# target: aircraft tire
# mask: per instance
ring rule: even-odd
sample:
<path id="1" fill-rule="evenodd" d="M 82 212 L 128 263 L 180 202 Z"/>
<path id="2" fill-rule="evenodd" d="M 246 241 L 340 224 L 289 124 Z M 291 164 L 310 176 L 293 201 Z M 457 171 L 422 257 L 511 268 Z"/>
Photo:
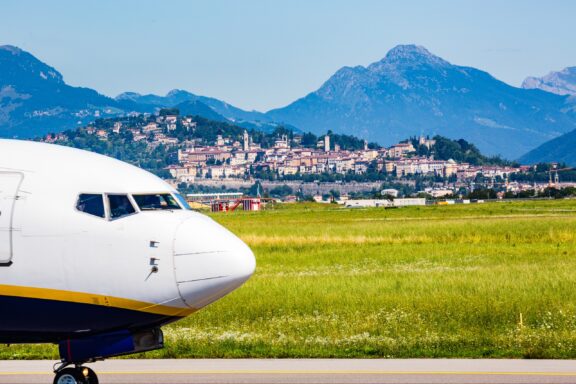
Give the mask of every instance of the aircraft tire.
<path id="1" fill-rule="evenodd" d="M 96 374 L 92 369 L 85 367 L 80 366 L 75 368 L 66 368 L 62 370 L 57 373 L 54 379 L 53 384 L 98 384 L 98 380 Z"/>

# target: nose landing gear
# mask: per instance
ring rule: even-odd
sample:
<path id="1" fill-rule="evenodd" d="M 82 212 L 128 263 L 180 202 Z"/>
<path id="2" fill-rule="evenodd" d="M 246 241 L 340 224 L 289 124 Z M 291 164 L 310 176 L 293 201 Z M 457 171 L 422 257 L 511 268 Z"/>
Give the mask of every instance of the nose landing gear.
<path id="1" fill-rule="evenodd" d="M 163 335 L 160 327 L 136 332 L 125 330 L 97 334 L 76 339 L 67 339 L 59 341 L 59 349 L 61 361 L 54 366 L 54 384 L 98 384 L 98 379 L 94 371 L 83 364 L 104 360 L 105 358 L 130 354 L 155 350 L 163 347 Z"/>
<path id="2" fill-rule="evenodd" d="M 53 384 L 99 384 L 97 376 L 94 371 L 90 368 L 79 365 L 75 365 L 75 367 L 68 367 L 68 364 L 63 364 L 54 371 L 56 375 L 54 379 Z"/>

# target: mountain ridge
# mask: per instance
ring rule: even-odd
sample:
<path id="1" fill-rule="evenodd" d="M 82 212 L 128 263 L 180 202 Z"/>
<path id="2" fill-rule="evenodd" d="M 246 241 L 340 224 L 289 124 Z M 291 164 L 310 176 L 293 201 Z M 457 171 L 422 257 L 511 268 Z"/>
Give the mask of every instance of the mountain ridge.
<path id="1" fill-rule="evenodd" d="M 415 134 L 438 134 L 457 139 L 458 135 L 477 144 L 482 151 L 489 154 L 502 154 L 510 158 L 514 158 L 542 143 L 576 127 L 576 118 L 570 109 L 560 112 L 565 106 L 565 98 L 538 90 L 526 90 L 513 87 L 476 68 L 454 65 L 419 46 L 413 45 L 403 45 L 391 49 L 383 59 L 367 66 L 342 67 L 318 89 L 284 107 L 272 110 L 266 113 L 271 119 L 282 122 L 289 122 L 303 129 L 317 133 L 331 129 L 337 132 L 345 132 L 387 145 L 404 137 Z"/>
<path id="2" fill-rule="evenodd" d="M 553 71 L 542 77 L 527 77 L 520 86 L 525 89 L 538 89 L 560 95 L 567 95 L 576 96 L 576 66 L 572 67 L 567 67 L 559 71 Z"/>
<path id="3" fill-rule="evenodd" d="M 52 132 L 59 132 L 86 124 L 99 118 L 119 116 L 131 113 L 154 112 L 163 107 L 181 107 L 184 112 L 194 113 L 210 119 L 243 123 L 244 119 L 251 122 L 245 124 L 251 126 L 253 120 L 269 121 L 262 113 L 242 110 L 218 99 L 195 95 L 189 92 L 177 89 L 170 91 L 165 97 L 151 94 L 143 95 L 133 92 L 125 92 L 112 99 L 90 88 L 69 86 L 61 73 L 20 48 L 10 45 L 2 45 L 0 49 L 0 136 L 9 137 L 33 137 Z M 264 129 L 272 129 L 272 125 L 264 125 Z"/>
<path id="4" fill-rule="evenodd" d="M 102 116 L 113 116 L 131 109 L 140 110 L 139 106 L 131 103 L 120 103 L 91 89 L 82 87 L 74 87 L 66 84 L 62 75 L 54 68 L 42 62 L 29 53 L 11 45 L 0 46 L 0 134 L 4 136 L 21 137 L 30 137 L 56 130 L 64 130 L 86 122 Z"/>
<path id="5" fill-rule="evenodd" d="M 172 107 L 184 102 L 191 101 L 199 101 L 213 109 L 217 113 L 231 120 L 246 120 L 267 119 L 263 113 L 256 111 L 246 111 L 223 101 L 215 98 L 197 95 L 188 91 L 179 89 L 173 89 L 164 96 L 160 96 L 155 94 L 148 94 L 144 95 L 134 92 L 124 92 L 115 97 L 116 100 L 128 100 L 142 104 L 148 104 L 160 107 Z"/>
<path id="6" fill-rule="evenodd" d="M 518 161 L 524 164 L 534 164 L 548 162 L 558 162 L 563 163 L 576 168 L 576 130 L 569 132 L 544 143 L 528 152 L 519 158 Z"/>

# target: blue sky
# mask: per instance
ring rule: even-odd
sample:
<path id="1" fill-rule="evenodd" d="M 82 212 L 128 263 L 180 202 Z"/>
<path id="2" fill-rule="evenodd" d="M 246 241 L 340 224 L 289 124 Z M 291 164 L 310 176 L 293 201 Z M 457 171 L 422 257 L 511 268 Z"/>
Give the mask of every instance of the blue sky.
<path id="1" fill-rule="evenodd" d="M 576 33 L 574 29 L 576 1 L 562 0 L 533 1 L 529 0 L 470 1 L 460 0 L 349 1 L 331 0 L 166 0 L 162 1 L 140 0 L 56 1 L 0 0 L 0 44 L 18 45 L 59 70 L 70 85 L 90 87 L 112 97 L 124 91 L 163 94 L 176 87 L 196 93 L 219 98 L 246 109 L 266 110 L 283 106 L 316 89 L 341 66 L 367 65 L 380 59 L 397 44 L 415 43 L 455 64 L 477 67 L 517 87 L 526 76 L 540 75 L 569 66 L 576 66 Z"/>

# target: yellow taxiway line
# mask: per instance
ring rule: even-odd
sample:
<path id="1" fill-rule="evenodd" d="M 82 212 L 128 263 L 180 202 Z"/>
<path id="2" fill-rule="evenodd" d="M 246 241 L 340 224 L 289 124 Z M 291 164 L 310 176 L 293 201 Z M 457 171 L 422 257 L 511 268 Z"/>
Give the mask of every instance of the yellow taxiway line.
<path id="1" fill-rule="evenodd" d="M 355 370 L 303 370 L 299 371 L 291 370 L 195 370 L 191 371 L 187 370 L 174 370 L 172 371 L 99 371 L 97 375 L 202 375 L 211 374 L 224 375 L 243 374 L 266 375 L 288 375 L 292 374 L 297 375 L 303 375 L 307 374 L 316 375 L 404 375 L 466 375 L 473 376 L 475 375 L 512 376 L 576 376 L 576 372 L 510 372 L 506 371 L 500 372 L 468 371 L 399 371 Z M 0 376 L 27 375 L 53 375 L 50 370 L 45 372 L 0 372 Z"/>

